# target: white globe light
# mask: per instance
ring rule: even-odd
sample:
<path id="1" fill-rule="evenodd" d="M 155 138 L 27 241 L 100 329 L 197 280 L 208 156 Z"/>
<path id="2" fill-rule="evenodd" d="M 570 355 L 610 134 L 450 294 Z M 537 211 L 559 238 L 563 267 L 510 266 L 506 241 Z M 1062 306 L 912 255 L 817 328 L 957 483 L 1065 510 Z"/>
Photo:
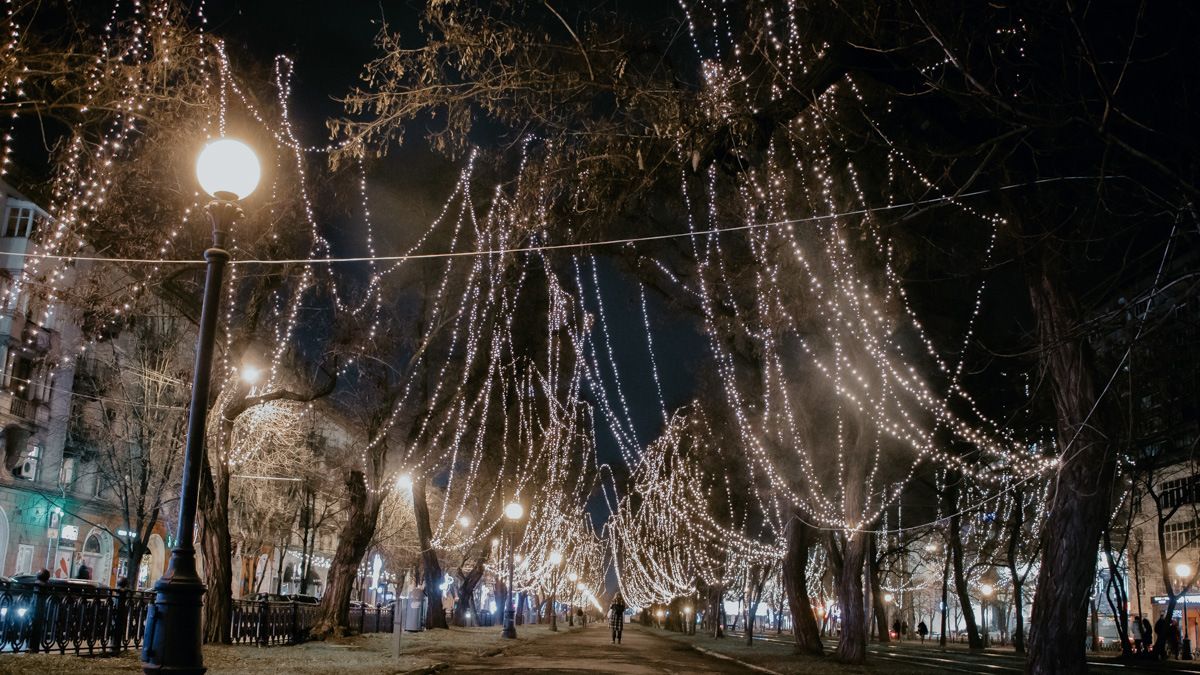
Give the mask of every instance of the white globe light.
<path id="1" fill-rule="evenodd" d="M 578 575 L 575 573 L 570 573 L 569 576 L 569 580 L 573 583 L 577 582 L 578 580 Z"/>
<path id="2" fill-rule="evenodd" d="M 989 596 L 993 593 L 994 589 L 992 585 L 988 584 L 985 584 L 981 586 L 981 591 L 984 596 Z"/>
<path id="3" fill-rule="evenodd" d="M 508 504 L 504 509 L 504 513 L 507 518 L 511 520 L 518 520 L 523 517 L 524 513 L 523 505 L 515 501 Z"/>
<path id="4" fill-rule="evenodd" d="M 894 597 L 892 593 L 886 593 L 883 597 L 884 601 L 889 603 L 893 601 Z"/>
<path id="5" fill-rule="evenodd" d="M 405 473 L 398 477 L 397 484 L 399 488 L 404 489 L 410 489 L 413 484 L 413 480 L 410 474 Z"/>
<path id="6" fill-rule="evenodd" d="M 465 528 L 469 527 L 471 522 L 470 518 L 464 515 L 465 516 L 460 517 L 458 521 L 461 527 Z"/>
<path id="7" fill-rule="evenodd" d="M 196 164 L 196 176 L 202 188 L 212 196 L 220 198 L 230 194 L 236 199 L 244 199 L 255 190 L 261 177 L 261 169 L 258 159 L 249 146 L 235 139 L 221 138 L 209 142 L 199 154 Z"/>
<path id="8" fill-rule="evenodd" d="M 1185 563 L 1179 563 L 1175 568 L 1177 576 L 1184 578 L 1189 578 L 1192 574 L 1192 570 L 1191 566 Z"/>
<path id="9" fill-rule="evenodd" d="M 554 551 L 550 553 L 549 560 L 551 564 L 557 566 L 562 562 L 562 555 L 559 551 Z"/>

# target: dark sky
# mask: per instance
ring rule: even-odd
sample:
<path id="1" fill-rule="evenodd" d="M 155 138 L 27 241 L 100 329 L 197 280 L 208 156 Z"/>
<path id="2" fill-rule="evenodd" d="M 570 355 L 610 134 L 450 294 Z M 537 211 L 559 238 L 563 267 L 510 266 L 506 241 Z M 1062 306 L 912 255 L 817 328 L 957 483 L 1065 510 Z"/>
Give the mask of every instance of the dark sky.
<path id="1" fill-rule="evenodd" d="M 231 58 L 248 57 L 269 64 L 276 54 L 286 54 L 296 62 L 293 111 L 297 122 L 303 125 L 307 143 L 319 143 L 325 139 L 324 118 L 342 112 L 336 98 L 356 85 L 363 65 L 378 54 L 373 42 L 383 23 L 416 40 L 420 2 L 368 2 L 357 0 L 334 3 L 323 0 L 208 0 L 209 30 L 227 40 Z M 371 168 L 371 198 L 375 225 L 380 240 L 398 249 L 426 227 L 451 189 L 460 166 L 429 154 L 418 130 L 408 134 L 408 141 Z M 603 250 L 596 250 L 600 262 L 598 275 L 625 395 L 640 443 L 652 442 L 662 428 L 662 416 L 649 360 L 637 286 Z M 668 411 L 687 403 L 694 396 L 695 372 L 705 358 L 704 342 L 693 320 L 673 315 L 664 299 L 648 290 L 648 304 L 662 387 Z M 360 255 L 361 238 L 354 215 L 329 225 L 343 232 L 329 232 L 341 254 Z M 596 434 L 601 461 L 619 464 L 619 454 L 612 434 L 602 425 Z M 589 503 L 598 527 L 607 515 L 599 493 Z M 609 382 L 610 401 L 620 405 Z M 595 305 L 594 297 L 588 297 L 588 307 Z M 597 419 L 603 424 L 603 415 L 597 409 Z"/>

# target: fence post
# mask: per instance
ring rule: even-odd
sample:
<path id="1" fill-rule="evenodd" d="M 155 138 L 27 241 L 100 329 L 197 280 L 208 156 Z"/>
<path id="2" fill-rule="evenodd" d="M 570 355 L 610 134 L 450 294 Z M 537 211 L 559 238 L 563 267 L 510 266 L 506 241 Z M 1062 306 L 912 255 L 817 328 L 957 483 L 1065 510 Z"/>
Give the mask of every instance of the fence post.
<path id="1" fill-rule="evenodd" d="M 258 644 L 266 647 L 269 643 L 269 636 L 270 608 L 266 597 L 259 602 L 258 621 L 257 629 L 258 633 Z"/>
<path id="2" fill-rule="evenodd" d="M 115 610 L 110 633 L 110 653 L 115 655 L 120 653 L 124 645 L 125 635 L 127 626 L 128 596 L 129 592 L 127 579 L 123 577 L 118 580 L 115 596 Z"/>
<path id="3" fill-rule="evenodd" d="M 43 634 L 46 622 L 45 600 L 48 590 L 46 581 L 39 576 L 34 585 L 32 600 L 29 639 L 29 653 L 37 653 L 41 648 Z"/>
<path id="4" fill-rule="evenodd" d="M 298 644 L 302 641 L 299 634 L 298 607 L 298 604 L 294 599 L 291 603 L 291 638 L 292 644 Z"/>
<path id="5" fill-rule="evenodd" d="M 365 603 L 360 614 L 360 618 L 359 635 L 363 634 L 365 623 L 365 616 L 367 612 L 367 607 L 366 609 Z"/>

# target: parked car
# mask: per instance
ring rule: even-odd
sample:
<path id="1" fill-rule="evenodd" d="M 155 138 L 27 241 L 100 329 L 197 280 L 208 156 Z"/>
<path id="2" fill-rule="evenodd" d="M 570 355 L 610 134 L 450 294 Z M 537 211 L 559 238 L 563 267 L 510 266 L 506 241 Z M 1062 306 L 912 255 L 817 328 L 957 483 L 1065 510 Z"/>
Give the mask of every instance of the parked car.
<path id="1" fill-rule="evenodd" d="M 320 600 L 314 596 L 298 594 L 289 594 L 284 596 L 286 600 L 303 604 L 319 604 Z"/>
<path id="2" fill-rule="evenodd" d="M 250 599 L 257 602 L 267 601 L 270 602 L 285 602 L 289 601 L 288 596 L 275 593 L 269 593 L 261 592 L 253 595 Z"/>
<path id="3" fill-rule="evenodd" d="M 354 609 L 359 609 L 372 610 L 376 608 L 375 606 L 365 602 L 357 600 L 349 600 L 349 608 L 353 610 Z"/>

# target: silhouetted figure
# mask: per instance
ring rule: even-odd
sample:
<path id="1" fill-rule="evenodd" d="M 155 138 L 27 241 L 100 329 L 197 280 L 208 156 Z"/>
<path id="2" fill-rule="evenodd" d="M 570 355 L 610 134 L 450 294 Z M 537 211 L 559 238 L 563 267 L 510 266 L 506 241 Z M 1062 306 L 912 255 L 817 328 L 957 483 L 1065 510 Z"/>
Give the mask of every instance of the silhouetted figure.
<path id="1" fill-rule="evenodd" d="M 610 606 L 610 624 L 612 631 L 612 642 L 620 645 L 622 637 L 624 618 L 624 614 L 626 606 L 620 593 L 618 593 Z"/>
<path id="2" fill-rule="evenodd" d="M 1142 640 L 1142 649 L 1144 654 L 1151 654 L 1153 647 L 1153 628 L 1148 616 L 1142 616 L 1139 624 Z"/>
<path id="3" fill-rule="evenodd" d="M 923 644 L 929 632 L 928 626 L 923 621 L 919 621 L 917 628 L 917 632 L 921 642 Z"/>
<path id="4" fill-rule="evenodd" d="M 81 562 L 77 570 L 75 577 L 76 579 L 89 580 L 92 578 L 91 569 L 83 562 Z"/>

